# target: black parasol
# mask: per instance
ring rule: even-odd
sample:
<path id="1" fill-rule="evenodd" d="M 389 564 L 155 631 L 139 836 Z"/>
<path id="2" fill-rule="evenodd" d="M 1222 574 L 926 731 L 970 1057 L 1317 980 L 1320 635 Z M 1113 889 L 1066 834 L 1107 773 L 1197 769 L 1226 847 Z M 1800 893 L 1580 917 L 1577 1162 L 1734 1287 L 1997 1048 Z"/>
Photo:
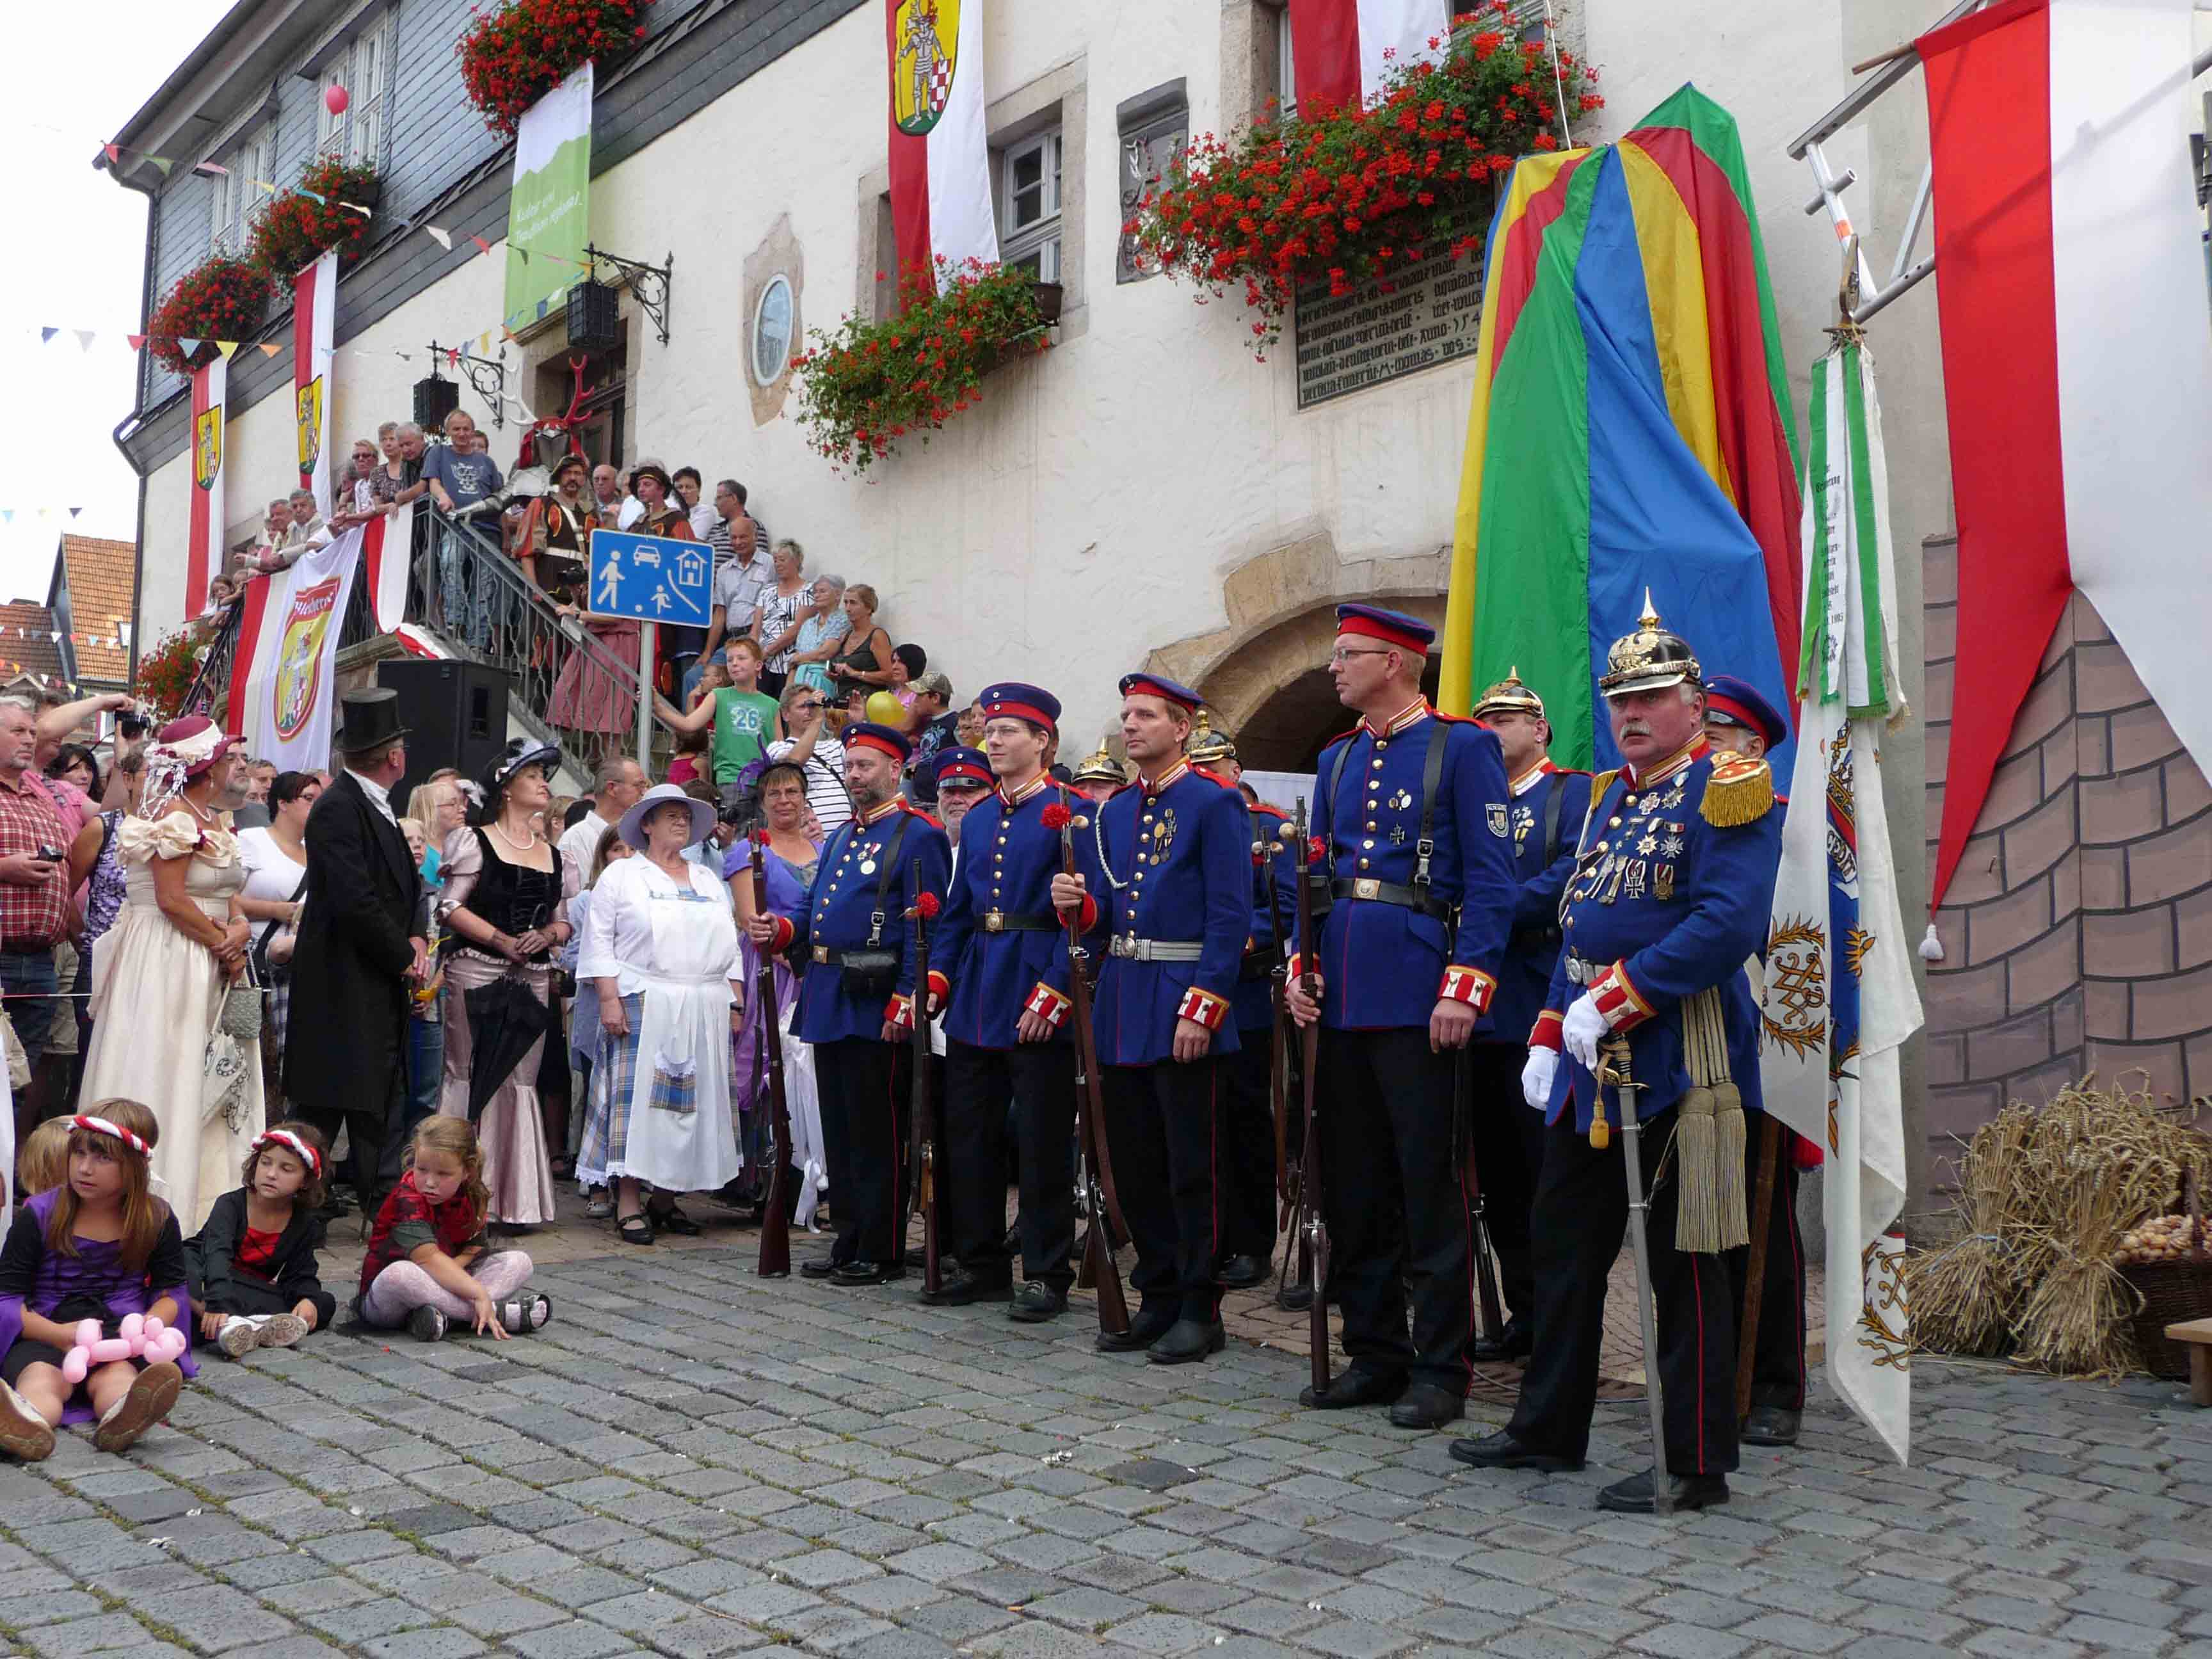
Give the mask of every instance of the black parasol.
<path id="1" fill-rule="evenodd" d="M 465 991 L 464 1002 L 470 1029 L 472 1062 L 467 1111 L 471 1122 L 477 1121 L 486 1103 L 553 1024 L 551 1007 L 538 1000 L 520 978 L 505 976 L 489 984 Z"/>

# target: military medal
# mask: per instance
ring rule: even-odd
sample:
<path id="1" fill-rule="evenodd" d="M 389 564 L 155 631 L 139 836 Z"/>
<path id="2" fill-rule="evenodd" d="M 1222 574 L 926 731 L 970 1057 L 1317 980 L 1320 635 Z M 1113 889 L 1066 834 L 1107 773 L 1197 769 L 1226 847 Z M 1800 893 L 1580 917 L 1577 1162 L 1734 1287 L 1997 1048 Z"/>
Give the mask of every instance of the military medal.
<path id="1" fill-rule="evenodd" d="M 1644 895 L 1647 866 L 1644 860 L 1639 859 L 1624 863 L 1624 889 L 1626 896 L 1632 900 L 1640 900 Z"/>
<path id="2" fill-rule="evenodd" d="M 1671 899 L 1674 890 L 1674 872 L 1672 864 L 1662 863 L 1656 866 L 1653 879 L 1653 896 L 1662 901 Z"/>
<path id="3" fill-rule="evenodd" d="M 863 860 L 859 867 L 860 873 L 865 875 L 875 873 L 877 867 L 876 860 L 872 857 Z"/>

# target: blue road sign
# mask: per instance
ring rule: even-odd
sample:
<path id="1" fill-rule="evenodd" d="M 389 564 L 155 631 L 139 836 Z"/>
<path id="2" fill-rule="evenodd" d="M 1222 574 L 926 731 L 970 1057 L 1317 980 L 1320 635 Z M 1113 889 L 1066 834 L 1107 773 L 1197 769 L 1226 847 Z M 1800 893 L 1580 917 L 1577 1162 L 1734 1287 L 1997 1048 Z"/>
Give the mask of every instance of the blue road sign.
<path id="1" fill-rule="evenodd" d="M 688 626 L 705 626 L 709 620 L 713 550 L 703 543 L 598 528 L 591 533 L 588 561 L 589 588 L 585 608 L 587 614 Z"/>

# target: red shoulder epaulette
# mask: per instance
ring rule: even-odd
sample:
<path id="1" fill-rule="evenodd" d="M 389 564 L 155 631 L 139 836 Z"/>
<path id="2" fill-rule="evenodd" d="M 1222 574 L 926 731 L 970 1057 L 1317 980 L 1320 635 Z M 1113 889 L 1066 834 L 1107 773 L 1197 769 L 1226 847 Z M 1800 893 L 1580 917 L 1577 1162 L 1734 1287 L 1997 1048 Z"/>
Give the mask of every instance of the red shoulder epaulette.
<path id="1" fill-rule="evenodd" d="M 902 809 L 909 814 L 918 817 L 942 832 L 944 826 L 937 817 L 909 801 L 901 799 L 900 805 Z"/>
<path id="2" fill-rule="evenodd" d="M 1279 819 L 1288 820 L 1289 814 L 1279 806 L 1265 801 L 1260 801 L 1250 804 L 1249 811 L 1272 815 Z"/>
<path id="3" fill-rule="evenodd" d="M 1223 787 L 1232 789 L 1237 788 L 1236 783 L 1215 771 L 1198 764 L 1192 764 L 1188 769 L 1193 772 Z"/>

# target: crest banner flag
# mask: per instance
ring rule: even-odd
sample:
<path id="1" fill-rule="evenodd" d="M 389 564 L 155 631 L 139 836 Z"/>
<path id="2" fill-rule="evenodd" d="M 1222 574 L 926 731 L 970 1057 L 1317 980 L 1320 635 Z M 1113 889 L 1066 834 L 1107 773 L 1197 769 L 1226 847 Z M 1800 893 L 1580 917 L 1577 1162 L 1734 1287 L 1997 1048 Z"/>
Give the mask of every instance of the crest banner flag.
<path id="1" fill-rule="evenodd" d="M 206 600 L 211 570 L 219 562 L 225 526 L 225 449 L 228 361 L 219 356 L 195 370 L 191 378 L 191 459 L 187 556 L 183 613 L 187 619 L 198 615 Z"/>
<path id="2" fill-rule="evenodd" d="M 986 123 L 982 0 L 885 0 L 888 67 L 890 82 L 889 152 L 891 203 L 900 276 L 936 271 L 940 284 L 968 259 L 994 265 L 1000 258 Z"/>
<path id="3" fill-rule="evenodd" d="M 1826 1173 L 1827 1374 L 1832 1386 L 1903 1463 L 1908 1459 L 1911 1328 L 1902 1272 L 1905 1242 L 1896 1225 L 1907 1191 L 1899 1048 L 1923 1024 L 1889 839 L 1881 764 L 1881 733 L 1907 716 L 1896 667 L 1896 600 L 1878 406 L 1864 347 L 1846 340 L 1814 364 L 1802 530 L 1806 574 L 1798 739 L 1763 981 L 1761 1072 L 1766 1109 L 1822 1152 Z"/>
<path id="4" fill-rule="evenodd" d="M 254 756 L 273 761 L 281 771 L 326 766 L 331 749 L 337 650 L 356 574 L 373 541 L 379 555 L 392 520 L 380 517 L 324 545 L 310 547 L 290 568 L 249 584 L 241 614 L 235 660 L 245 665 L 232 676 L 224 723 L 227 730 L 246 736 Z M 404 567 L 406 544 L 404 521 L 397 547 Z"/>
<path id="5" fill-rule="evenodd" d="M 332 509 L 328 428 L 331 408 L 331 369 L 337 259 L 334 251 L 326 251 L 295 277 L 294 344 L 297 455 L 301 487 L 314 493 L 318 514 L 326 519 Z"/>

